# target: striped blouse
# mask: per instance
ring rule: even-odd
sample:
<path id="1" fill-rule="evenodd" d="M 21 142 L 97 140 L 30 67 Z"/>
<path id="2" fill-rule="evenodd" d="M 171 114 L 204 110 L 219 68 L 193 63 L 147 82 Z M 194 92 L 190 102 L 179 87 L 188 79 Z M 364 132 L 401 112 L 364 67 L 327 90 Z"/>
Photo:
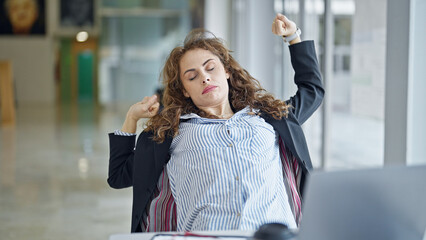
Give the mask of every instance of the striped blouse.
<path id="1" fill-rule="evenodd" d="M 297 228 L 296 223 L 289 202 L 283 179 L 283 172 L 279 149 L 278 137 L 271 125 L 265 122 L 263 118 L 249 113 L 248 107 L 236 113 L 231 119 L 212 119 L 202 118 L 195 114 L 188 114 L 180 118 L 189 120 L 180 123 L 178 136 L 174 137 L 171 147 L 171 158 L 167 165 L 167 172 L 169 176 L 171 190 L 177 206 L 177 231 L 202 230 L 228 230 L 232 229 L 249 230 L 254 230 L 263 224 L 273 222 L 283 223 L 292 228 Z"/>

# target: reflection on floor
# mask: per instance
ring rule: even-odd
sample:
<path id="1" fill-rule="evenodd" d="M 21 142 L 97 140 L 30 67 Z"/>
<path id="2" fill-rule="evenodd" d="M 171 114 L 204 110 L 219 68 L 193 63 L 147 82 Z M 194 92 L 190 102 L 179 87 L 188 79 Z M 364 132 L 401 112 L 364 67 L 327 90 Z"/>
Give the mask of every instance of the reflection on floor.
<path id="1" fill-rule="evenodd" d="M 106 182 L 108 161 L 108 142 L 107 133 L 121 127 L 123 114 L 116 111 L 101 111 L 98 107 L 88 104 L 78 106 L 55 108 L 20 106 L 17 112 L 17 123 L 15 127 L 0 127 L 0 137 L 0 240 L 14 239 L 107 239 L 110 234 L 117 233 L 130 232 L 131 196 L 131 189 L 119 190 L 110 189 Z"/>
<path id="2" fill-rule="evenodd" d="M 130 221 L 132 196 L 131 189 L 117 190 L 112 189 L 106 184 L 109 151 L 107 133 L 121 127 L 126 108 L 112 108 L 107 110 L 88 104 L 81 104 L 80 106 L 50 107 L 19 106 L 17 110 L 17 123 L 15 127 L 0 126 L 0 240 L 14 239 L 59 239 L 63 240 L 108 239 L 109 235 L 116 233 L 128 233 L 130 229 Z M 347 153 L 356 140 L 345 137 L 352 134 L 355 136 L 364 135 L 357 140 L 361 149 L 368 147 L 368 142 L 364 141 L 370 135 L 381 136 L 372 130 L 377 129 L 376 125 L 363 124 L 364 128 L 356 130 L 346 118 L 334 121 L 337 130 L 336 139 L 342 143 L 336 149 L 333 160 L 328 166 L 336 168 L 356 166 L 366 161 L 380 166 L 380 155 L 376 161 Z M 318 159 L 315 155 L 315 149 L 313 149 L 312 160 Z M 313 133 L 317 140 L 319 133 Z M 376 148 L 381 146 L 374 145 L 370 148 Z M 350 131 L 344 135 L 342 131 Z M 317 141 L 313 148 L 319 145 Z M 360 154 L 365 152 L 360 150 Z"/>

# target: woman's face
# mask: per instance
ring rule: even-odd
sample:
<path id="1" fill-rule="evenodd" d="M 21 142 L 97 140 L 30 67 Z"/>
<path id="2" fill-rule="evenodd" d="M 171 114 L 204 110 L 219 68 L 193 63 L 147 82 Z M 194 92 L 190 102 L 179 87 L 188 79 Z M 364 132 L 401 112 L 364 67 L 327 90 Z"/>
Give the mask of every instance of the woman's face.
<path id="1" fill-rule="evenodd" d="M 206 49 L 196 49 L 190 50 L 184 54 L 180 61 L 180 78 L 184 87 L 184 91 L 183 92 L 186 97 L 190 97 L 195 105 L 199 108 L 205 110 L 206 108 L 217 107 L 228 103 L 228 96 L 229 88 L 227 80 L 230 74 L 226 72 L 223 65 L 218 57 Z"/>

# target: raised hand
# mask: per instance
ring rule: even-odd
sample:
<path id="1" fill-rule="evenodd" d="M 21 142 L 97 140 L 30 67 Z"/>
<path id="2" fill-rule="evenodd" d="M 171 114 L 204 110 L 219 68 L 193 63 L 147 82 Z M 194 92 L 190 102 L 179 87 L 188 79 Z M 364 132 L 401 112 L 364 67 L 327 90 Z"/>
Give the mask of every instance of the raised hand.
<path id="1" fill-rule="evenodd" d="M 134 133 L 136 132 L 136 125 L 138 120 L 142 118 L 150 118 L 156 115 L 158 112 L 160 104 L 159 103 L 156 95 L 155 95 L 148 97 L 144 97 L 144 99 L 143 100 L 132 105 L 129 109 L 127 113 L 126 119 L 123 125 L 122 130 L 123 132 Z"/>
<path id="2" fill-rule="evenodd" d="M 296 24 L 285 16 L 279 13 L 278 13 L 274 19 L 272 26 L 272 31 L 275 35 L 284 36 L 289 36 L 296 32 L 297 28 Z"/>
<path id="3" fill-rule="evenodd" d="M 149 96 L 144 97 L 142 101 L 136 103 L 131 106 L 127 114 L 127 117 L 129 117 L 136 121 L 137 121 L 142 118 L 149 118 L 155 116 L 157 113 L 160 105 L 159 103 L 156 95 L 155 95 L 148 97 Z"/>

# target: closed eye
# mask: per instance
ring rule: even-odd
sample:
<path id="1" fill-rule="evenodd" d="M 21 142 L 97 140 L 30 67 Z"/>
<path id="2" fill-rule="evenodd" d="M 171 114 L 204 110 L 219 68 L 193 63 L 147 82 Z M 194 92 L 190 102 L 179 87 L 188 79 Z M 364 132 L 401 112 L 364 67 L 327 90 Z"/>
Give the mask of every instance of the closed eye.
<path id="1" fill-rule="evenodd" d="M 207 69 L 207 71 L 211 71 L 214 70 L 214 67 L 213 67 L 209 69 Z"/>
<path id="2" fill-rule="evenodd" d="M 189 80 L 194 80 L 198 75 L 193 76 L 195 77 L 189 78 Z"/>

